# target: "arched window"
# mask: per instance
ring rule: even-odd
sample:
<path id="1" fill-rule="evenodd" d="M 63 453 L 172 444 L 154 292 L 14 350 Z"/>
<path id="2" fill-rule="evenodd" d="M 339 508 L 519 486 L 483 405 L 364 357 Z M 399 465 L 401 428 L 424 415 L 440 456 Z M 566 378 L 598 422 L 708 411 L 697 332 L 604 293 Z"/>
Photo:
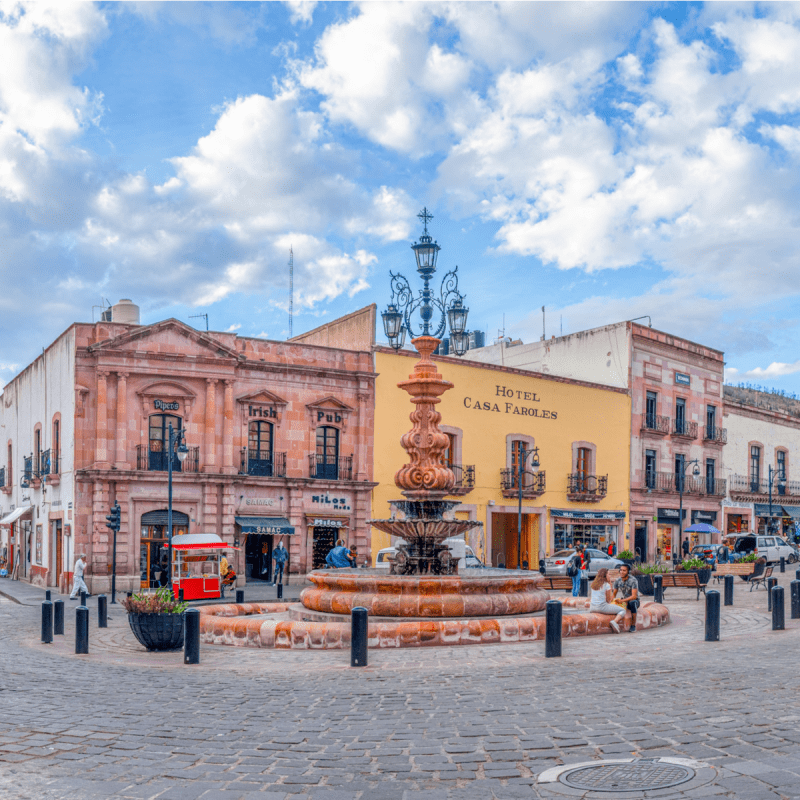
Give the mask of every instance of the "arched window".
<path id="1" fill-rule="evenodd" d="M 171 424 L 175 434 L 182 429 L 182 419 L 178 416 L 166 414 L 155 414 L 149 417 L 149 469 L 156 471 L 166 471 L 168 467 L 167 454 L 169 438 L 169 428 Z M 181 471 L 181 463 L 173 449 L 172 466 L 173 471 Z"/>
<path id="2" fill-rule="evenodd" d="M 339 442 L 339 430 L 331 426 L 322 426 L 317 428 L 316 439 L 316 478 L 338 480 Z"/>
<path id="3" fill-rule="evenodd" d="M 248 475 L 273 476 L 273 425 L 267 421 L 258 420 L 249 422 L 248 435 Z"/>

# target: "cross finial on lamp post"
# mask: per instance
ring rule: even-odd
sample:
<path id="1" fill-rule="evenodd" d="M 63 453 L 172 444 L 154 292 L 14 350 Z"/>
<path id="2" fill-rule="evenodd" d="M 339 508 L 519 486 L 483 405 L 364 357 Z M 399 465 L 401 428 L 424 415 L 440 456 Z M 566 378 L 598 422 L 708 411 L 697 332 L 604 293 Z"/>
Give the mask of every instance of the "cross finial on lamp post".
<path id="1" fill-rule="evenodd" d="M 428 234 L 427 227 L 428 222 L 434 218 L 433 215 L 428 212 L 425 206 L 422 211 L 416 216 L 423 221 L 424 229 L 424 234 L 426 235 Z"/>

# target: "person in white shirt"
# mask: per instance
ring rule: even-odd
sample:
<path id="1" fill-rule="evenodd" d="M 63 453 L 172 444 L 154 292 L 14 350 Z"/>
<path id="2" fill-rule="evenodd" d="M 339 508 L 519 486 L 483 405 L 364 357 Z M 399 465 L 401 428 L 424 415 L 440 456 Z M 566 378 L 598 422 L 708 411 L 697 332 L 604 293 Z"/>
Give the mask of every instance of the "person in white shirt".
<path id="1" fill-rule="evenodd" d="M 73 587 L 70 596 L 71 601 L 77 599 L 77 594 L 82 591 L 86 592 L 87 596 L 91 596 L 83 577 L 87 565 L 85 560 L 86 554 L 79 554 L 74 567 L 73 576 Z"/>
<path id="2" fill-rule="evenodd" d="M 614 619 L 609 623 L 614 633 L 620 633 L 620 624 L 623 622 L 626 610 L 625 606 L 620 607 L 612 602 L 614 594 L 608 580 L 608 572 L 607 568 L 600 568 L 591 584 L 590 612 L 603 614 L 614 615 Z"/>

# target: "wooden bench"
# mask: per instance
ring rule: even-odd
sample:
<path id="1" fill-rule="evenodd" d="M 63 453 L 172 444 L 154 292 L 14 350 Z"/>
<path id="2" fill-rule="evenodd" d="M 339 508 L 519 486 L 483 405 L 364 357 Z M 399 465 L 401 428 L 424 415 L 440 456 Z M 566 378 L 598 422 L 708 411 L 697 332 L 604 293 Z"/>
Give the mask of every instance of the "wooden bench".
<path id="1" fill-rule="evenodd" d="M 559 590 L 572 591 L 572 578 L 565 576 L 549 576 L 545 575 L 544 578 L 543 588 L 556 591 Z M 612 587 L 614 582 L 619 576 L 619 570 L 609 570 L 608 575 L 608 580 Z M 591 578 L 588 583 L 591 584 Z"/>
<path id="2" fill-rule="evenodd" d="M 662 575 L 662 588 L 666 589 L 667 587 L 680 588 L 696 588 L 698 601 L 701 591 L 705 594 L 707 584 L 700 582 L 698 574 L 693 572 L 679 572 L 677 573 L 666 573 Z"/>
<path id="3" fill-rule="evenodd" d="M 713 577 L 716 582 L 720 582 L 726 575 L 734 575 L 746 577 L 752 574 L 755 566 L 755 562 L 747 562 L 743 563 L 735 563 L 717 564 Z"/>
<path id="4" fill-rule="evenodd" d="M 770 566 L 767 566 L 762 574 L 755 577 L 750 578 L 749 582 L 750 584 L 750 592 L 754 587 L 763 586 L 766 590 L 767 586 L 767 580 L 772 576 L 774 567 Z"/>

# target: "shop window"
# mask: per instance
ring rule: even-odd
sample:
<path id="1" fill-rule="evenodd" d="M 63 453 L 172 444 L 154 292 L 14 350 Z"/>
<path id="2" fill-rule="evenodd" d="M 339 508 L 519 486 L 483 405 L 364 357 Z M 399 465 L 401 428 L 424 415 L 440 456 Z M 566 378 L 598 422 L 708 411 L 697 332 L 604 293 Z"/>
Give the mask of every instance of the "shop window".
<path id="1" fill-rule="evenodd" d="M 170 424 L 176 435 L 182 428 L 182 418 L 174 415 L 164 414 L 156 414 L 149 417 L 149 471 L 167 471 L 168 467 L 169 432 Z M 173 447 L 172 460 L 172 471 L 181 471 L 182 465 Z"/>
<path id="2" fill-rule="evenodd" d="M 759 490 L 761 471 L 761 447 L 755 445 L 751 445 L 750 452 L 750 488 L 752 492 L 758 492 Z"/>
<path id="3" fill-rule="evenodd" d="M 247 471 L 251 475 L 273 476 L 273 437 L 274 429 L 273 424 L 262 420 L 250 422 L 248 428 L 248 452 Z"/>

